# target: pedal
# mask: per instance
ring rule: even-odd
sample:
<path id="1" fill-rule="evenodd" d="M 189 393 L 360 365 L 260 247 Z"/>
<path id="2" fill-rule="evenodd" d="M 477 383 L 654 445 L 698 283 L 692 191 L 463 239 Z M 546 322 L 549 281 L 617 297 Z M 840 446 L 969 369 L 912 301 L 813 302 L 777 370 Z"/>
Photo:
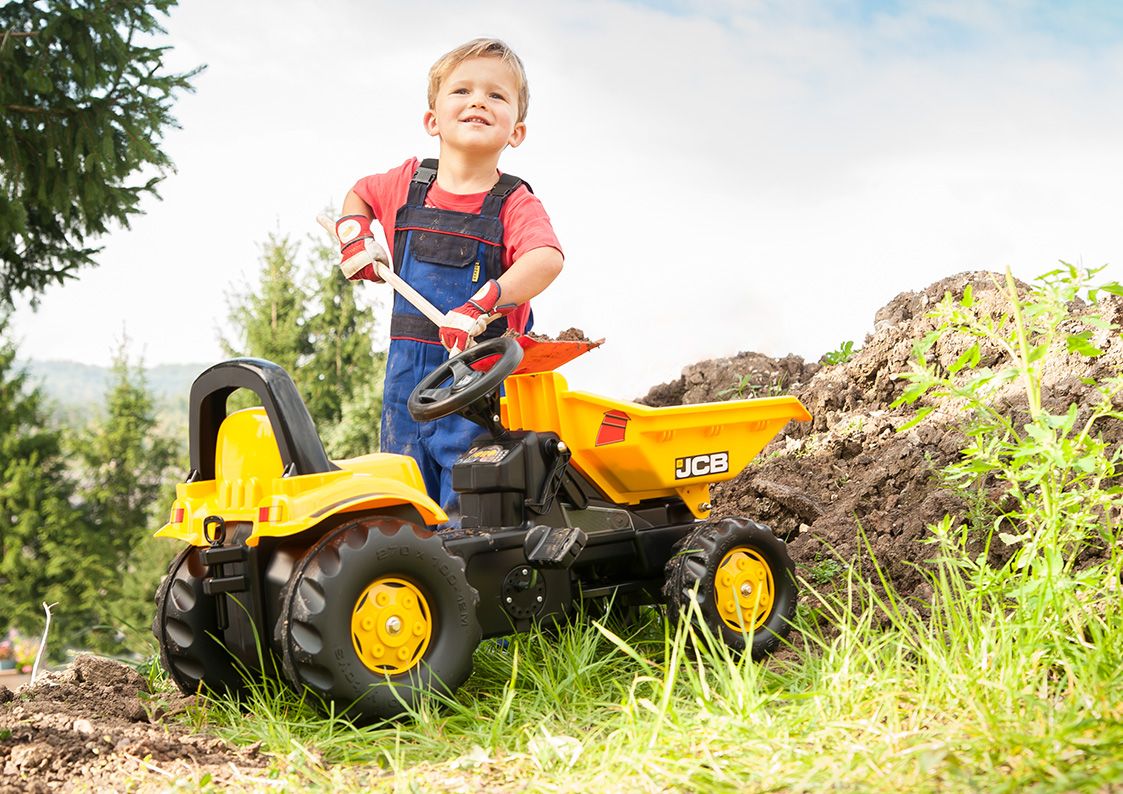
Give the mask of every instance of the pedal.
<path id="1" fill-rule="evenodd" d="M 542 568 L 557 568 L 562 569 L 570 567 L 587 543 L 587 534 L 579 528 L 571 527 L 549 527 L 541 525 L 533 528 L 527 533 L 524 542 L 524 551 L 527 561 L 532 565 Z"/>
<path id="2" fill-rule="evenodd" d="M 246 546 L 218 546 L 202 549 L 201 554 L 204 564 L 208 566 L 228 564 L 229 563 L 243 563 L 248 557 Z"/>
<path id="3" fill-rule="evenodd" d="M 225 566 L 234 563 L 245 563 L 249 553 L 245 546 L 215 546 L 201 550 L 201 556 L 203 561 L 208 567 L 210 575 L 203 579 L 203 590 L 205 594 L 213 596 L 225 593 L 234 593 L 248 590 L 248 578 L 244 575 L 228 575 L 225 571 Z"/>
<path id="4" fill-rule="evenodd" d="M 242 592 L 248 590 L 249 585 L 246 577 L 242 575 L 235 576 L 213 577 L 209 577 L 203 580 L 202 585 L 204 593 L 212 596 L 224 593 L 231 593 Z"/>

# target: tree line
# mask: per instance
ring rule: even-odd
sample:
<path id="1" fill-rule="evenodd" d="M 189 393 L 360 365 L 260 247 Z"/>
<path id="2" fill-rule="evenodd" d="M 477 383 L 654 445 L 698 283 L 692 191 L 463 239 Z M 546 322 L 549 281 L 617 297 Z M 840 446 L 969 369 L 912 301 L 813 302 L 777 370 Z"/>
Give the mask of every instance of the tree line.
<path id="1" fill-rule="evenodd" d="M 167 69 L 160 19 L 176 5 L 175 0 L 10 0 L 0 5 L 0 634 L 11 628 L 36 635 L 43 622 L 41 603 L 56 604 L 52 624 L 53 651 L 74 647 L 114 652 L 147 648 L 154 588 L 175 548 L 150 536 L 166 520 L 175 483 L 187 470 L 186 439 L 163 436 L 141 362 L 131 363 L 126 340 L 115 353 L 112 382 L 100 418 L 80 425 L 61 423 L 18 365 L 8 322 L 17 297 L 36 305 L 48 285 L 66 283 L 97 264 L 97 238 L 113 227 L 128 229 L 146 195 L 154 196 L 175 166 L 161 145 L 166 130 L 178 126 L 171 112 L 174 100 L 204 67 L 178 73 Z M 340 278 L 327 246 L 312 244 L 307 254 L 289 238 L 273 236 L 264 243 L 257 283 L 233 294 L 230 303 L 232 337 L 223 341 L 227 354 L 269 358 L 293 372 L 330 455 L 344 457 L 377 450 L 384 354 L 373 351 L 374 313 L 356 304 L 350 286 Z"/>
<path id="2" fill-rule="evenodd" d="M 51 649 L 57 655 L 70 647 L 117 653 L 149 650 L 153 594 L 168 561 L 178 548 L 151 535 L 166 520 L 177 482 L 187 471 L 187 440 L 163 434 L 141 362 L 130 361 L 127 339 L 115 350 L 111 381 L 100 417 L 79 426 L 59 424 L 40 390 L 16 364 L 16 345 L 7 338 L 7 317 L 0 317 L 0 634 L 8 628 L 36 635 L 44 623 L 42 603 L 54 604 Z M 353 287 L 340 276 L 330 248 L 313 245 L 307 256 L 288 238 L 270 237 L 262 248 L 261 267 L 254 282 L 233 293 L 230 302 L 231 337 L 222 341 L 228 355 L 266 358 L 284 366 L 293 376 L 332 458 L 343 458 L 377 451 L 385 352 L 374 351 L 374 310 L 355 304 Z M 238 391 L 241 406 L 255 403 L 251 395 Z"/>

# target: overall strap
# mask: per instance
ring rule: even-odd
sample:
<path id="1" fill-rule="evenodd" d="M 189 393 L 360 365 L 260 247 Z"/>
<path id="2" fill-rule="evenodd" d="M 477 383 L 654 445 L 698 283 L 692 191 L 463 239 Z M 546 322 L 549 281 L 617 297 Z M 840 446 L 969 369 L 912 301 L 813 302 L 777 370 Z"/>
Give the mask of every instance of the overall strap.
<path id="1" fill-rule="evenodd" d="M 427 158 L 420 163 L 409 183 L 409 188 L 407 204 L 419 206 L 424 206 L 426 196 L 437 174 L 438 160 L 434 158 Z"/>
<path id="2" fill-rule="evenodd" d="M 492 217 L 498 217 L 505 200 L 521 185 L 525 184 L 528 190 L 533 193 L 531 186 L 520 178 L 508 173 L 503 173 L 484 199 L 480 214 Z"/>
<path id="3" fill-rule="evenodd" d="M 491 217 L 498 217 L 505 200 L 521 185 L 525 185 L 529 191 L 534 192 L 529 184 L 513 174 L 503 173 L 484 199 L 480 214 Z M 433 157 L 422 160 L 410 181 L 407 201 L 408 205 L 424 206 L 427 194 L 436 177 L 439 161 Z"/>

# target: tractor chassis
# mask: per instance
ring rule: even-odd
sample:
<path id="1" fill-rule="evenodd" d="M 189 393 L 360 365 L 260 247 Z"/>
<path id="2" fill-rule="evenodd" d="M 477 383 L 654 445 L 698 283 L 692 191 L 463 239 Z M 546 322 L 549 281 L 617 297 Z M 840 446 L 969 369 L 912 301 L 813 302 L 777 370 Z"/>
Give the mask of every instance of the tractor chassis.
<path id="1" fill-rule="evenodd" d="M 527 529 L 451 531 L 444 539 L 445 549 L 465 561 L 468 582 L 480 595 L 477 616 L 485 638 L 527 631 L 535 621 L 566 619 L 582 604 L 604 599 L 618 606 L 658 603 L 664 580 L 664 568 L 677 542 L 693 529 L 693 521 L 652 527 L 644 518 L 682 514 L 675 504 L 627 512 L 636 526 L 600 529 L 588 533 L 584 547 L 568 567 L 551 567 L 528 562 L 526 550 Z M 299 536 L 280 539 L 263 538 L 257 547 L 244 545 L 253 525 L 248 522 L 228 523 L 225 544 L 198 549 L 206 571 L 202 584 L 203 592 L 214 600 L 223 645 L 248 669 L 260 669 L 269 656 L 263 652 L 261 639 L 272 640 L 282 593 L 297 562 L 319 537 L 345 521 L 362 515 L 340 516 Z"/>

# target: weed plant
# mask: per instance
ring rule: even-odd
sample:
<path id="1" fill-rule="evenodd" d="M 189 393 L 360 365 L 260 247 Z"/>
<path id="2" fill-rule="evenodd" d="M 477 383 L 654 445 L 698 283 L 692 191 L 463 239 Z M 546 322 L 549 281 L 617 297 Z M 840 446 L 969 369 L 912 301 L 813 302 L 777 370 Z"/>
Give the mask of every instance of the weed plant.
<path id="1" fill-rule="evenodd" d="M 855 348 L 853 340 L 847 340 L 840 343 L 839 347 L 824 354 L 820 360 L 823 365 L 828 366 L 832 366 L 849 362 L 861 350 Z"/>
<path id="2" fill-rule="evenodd" d="M 758 372 L 749 372 L 738 377 L 731 387 L 717 391 L 716 396 L 725 400 L 735 400 L 764 397 L 772 397 L 784 395 L 786 391 L 783 373 L 773 374 L 767 383 L 756 383 Z"/>
<path id="3" fill-rule="evenodd" d="M 203 699 L 191 718 L 239 743 L 257 742 L 275 759 L 270 786 L 347 791 L 505 790 L 510 791 L 1109 791 L 1123 779 L 1123 609 L 1118 535 L 1112 517 L 1118 515 L 1117 454 L 1096 432 L 1119 417 L 1113 405 L 1118 379 L 1096 384 L 1098 403 L 1058 411 L 1045 408 L 1041 362 L 1048 347 L 1062 344 L 1075 356 L 1095 356 L 1096 338 L 1119 330 L 1091 313 L 1071 314 L 1077 296 L 1092 303 L 1107 289 L 1087 286 L 1093 273 L 1070 268 L 1047 275 L 1023 295 L 1007 276 L 1010 316 L 995 321 L 975 313 L 970 293 L 944 300 L 938 334 L 921 342 L 905 401 L 957 399 L 968 408 L 970 446 L 947 474 L 965 486 L 988 478 L 1003 485 L 1001 518 L 988 524 L 957 526 L 946 520 L 932 528 L 933 560 L 920 566 L 932 593 L 921 603 L 902 597 L 880 573 L 872 584 L 846 565 L 828 593 L 817 593 L 815 582 L 801 581 L 804 598 L 791 636 L 775 656 L 761 664 L 735 656 L 691 621 L 668 620 L 651 608 L 630 626 L 583 619 L 480 645 L 472 677 L 453 699 L 428 698 L 407 720 L 365 727 L 316 712 L 304 698 L 273 682 L 254 681 L 245 705 Z M 977 347 L 943 371 L 924 358 L 938 337 L 962 332 L 999 345 L 1007 358 L 988 370 L 977 369 Z M 997 385 L 1021 382 L 1028 403 L 1024 422 L 996 411 L 987 399 Z M 1009 544 L 1015 551 L 1009 563 L 996 568 L 969 540 Z M 1094 564 L 1075 564 L 1089 540 L 1103 551 Z"/>
<path id="4" fill-rule="evenodd" d="M 1062 343 L 1068 356 L 1088 360 L 1104 354 L 1094 337 L 1119 337 L 1120 328 L 1090 308 L 1102 293 L 1123 294 L 1123 286 L 1113 283 L 1092 287 L 1091 280 L 1098 271 L 1067 266 L 1041 276 L 1022 296 L 1008 269 L 1004 286 L 1012 311 L 998 317 L 977 310 L 970 285 L 959 298 L 948 294 L 933 313 L 942 323 L 916 345 L 912 370 L 904 376 L 912 383 L 894 405 L 914 403 L 928 393 L 939 400 L 956 399 L 966 406 L 968 444 L 959 460 L 944 472 L 952 482 L 965 486 L 993 477 L 1005 487 L 1004 501 L 1012 501 L 1017 506 L 1000 514 L 999 540 L 1017 548 L 1015 563 L 1019 568 L 1039 566 L 1045 583 L 1063 570 L 1070 571 L 1077 556 L 1094 537 L 1115 550 L 1110 530 L 1120 491 L 1115 484 L 1120 449 L 1109 449 L 1099 434 L 1105 424 L 1123 418 L 1115 403 L 1123 387 L 1119 373 L 1100 382 L 1085 382 L 1099 396 L 1090 406 L 1073 404 L 1049 411 L 1043 373 L 1050 350 L 1055 358 Z M 950 366 L 943 368 L 925 359 L 935 342 L 951 332 L 975 340 Z M 1024 412 L 1000 408 L 993 397 L 1002 387 L 1016 382 L 1026 405 Z M 1006 354 L 995 367 L 979 367 L 982 344 L 990 344 Z M 924 420 L 936 407 L 930 404 L 919 409 L 911 425 Z M 1072 312 L 1073 306 L 1090 306 L 1085 312 Z"/>

